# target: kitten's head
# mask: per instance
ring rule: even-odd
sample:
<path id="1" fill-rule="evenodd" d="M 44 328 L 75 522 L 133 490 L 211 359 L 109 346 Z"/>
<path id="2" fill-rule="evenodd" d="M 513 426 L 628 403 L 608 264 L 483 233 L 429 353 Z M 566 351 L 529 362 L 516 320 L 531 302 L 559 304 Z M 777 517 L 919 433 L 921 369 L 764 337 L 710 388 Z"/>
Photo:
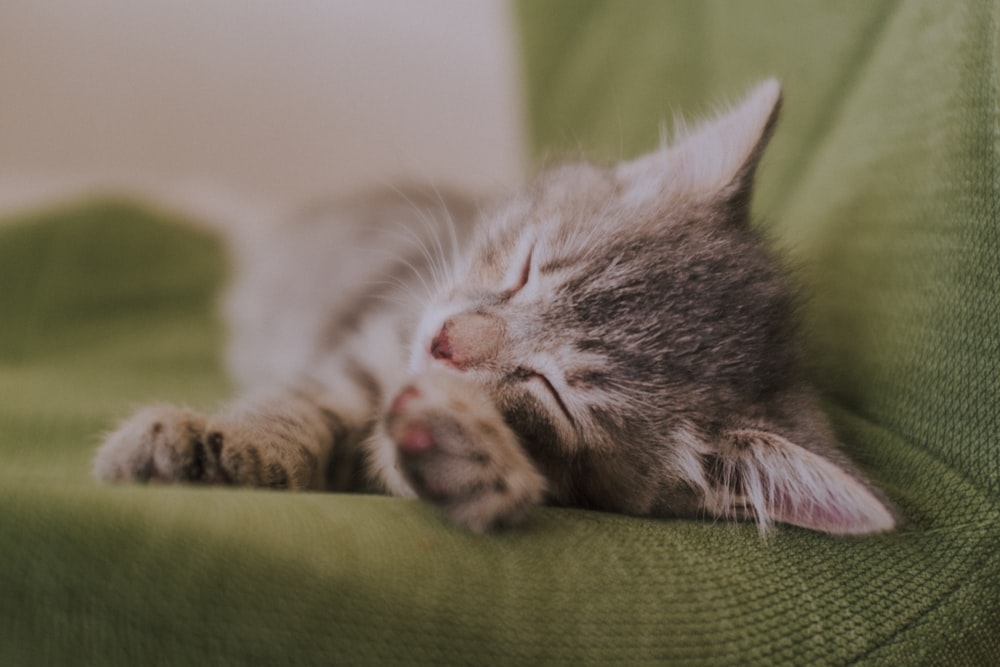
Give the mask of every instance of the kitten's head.
<path id="1" fill-rule="evenodd" d="M 800 511 L 802 485 L 753 503 L 748 481 L 758 472 L 767 487 L 776 471 L 748 460 L 758 471 L 738 469 L 722 482 L 712 469 L 725 447 L 715 442 L 727 431 L 762 422 L 792 449 L 823 460 L 831 442 L 791 444 L 792 434 L 829 441 L 821 415 L 810 406 L 807 415 L 791 415 L 783 402 L 803 403 L 793 340 L 792 300 L 780 270 L 749 224 L 749 201 L 754 172 L 779 112 L 781 87 L 773 79 L 757 87 L 739 106 L 694 129 L 672 145 L 609 169 L 578 163 L 543 173 L 527 191 L 485 220 L 468 254 L 427 308 L 416 333 L 411 362 L 414 372 L 436 363 L 452 367 L 485 388 L 551 481 L 558 499 L 636 513 L 707 513 L 735 516 L 742 508 L 762 522 L 782 520 L 834 532 L 864 532 L 885 526 L 864 507 L 826 507 L 813 518 Z M 830 496 L 829 486 L 858 479 L 848 467 L 831 463 L 831 482 L 810 480 L 812 496 Z"/>

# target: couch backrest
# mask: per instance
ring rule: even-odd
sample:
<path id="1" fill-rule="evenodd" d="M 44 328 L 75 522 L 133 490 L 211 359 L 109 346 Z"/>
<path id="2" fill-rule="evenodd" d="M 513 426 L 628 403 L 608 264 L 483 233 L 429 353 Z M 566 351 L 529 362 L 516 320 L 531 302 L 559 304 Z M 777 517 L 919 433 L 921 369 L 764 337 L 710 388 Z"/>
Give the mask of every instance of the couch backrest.
<path id="1" fill-rule="evenodd" d="M 662 122 L 678 111 L 701 113 L 744 92 L 753 82 L 774 74 L 785 84 L 785 113 L 761 170 L 755 212 L 800 269 L 807 294 L 806 318 L 811 362 L 818 381 L 836 403 L 909 444 L 934 455 L 991 496 L 1000 494 L 1000 144 L 998 137 L 998 2 L 925 0 L 836 3 L 803 0 L 652 2 L 629 0 L 521 0 L 519 7 L 534 146 L 538 157 L 584 152 L 607 160 L 631 156 L 657 145 Z"/>

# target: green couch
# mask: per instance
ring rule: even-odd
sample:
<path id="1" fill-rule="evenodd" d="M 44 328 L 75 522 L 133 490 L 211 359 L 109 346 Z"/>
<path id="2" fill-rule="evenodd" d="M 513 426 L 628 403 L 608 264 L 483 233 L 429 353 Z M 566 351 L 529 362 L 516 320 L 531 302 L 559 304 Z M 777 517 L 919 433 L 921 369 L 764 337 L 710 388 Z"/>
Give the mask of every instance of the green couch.
<path id="1" fill-rule="evenodd" d="M 524 0 L 518 7 L 534 146 L 540 158 L 585 152 L 609 160 L 638 153 L 657 143 L 661 122 L 676 110 L 703 111 L 773 73 L 786 83 L 786 112 L 763 165 L 755 210 L 778 243 L 787 249 L 807 288 L 806 318 L 812 372 L 827 394 L 830 414 L 850 453 L 898 504 L 908 521 L 892 535 L 841 540 L 783 526 L 762 543 L 754 525 L 637 519 L 575 510 L 543 509 L 521 530 L 481 538 L 456 530 L 419 502 L 381 497 L 165 487 L 101 487 L 89 478 L 89 461 L 101 431 L 136 405 L 159 399 L 210 407 L 229 391 L 220 364 L 222 332 L 212 306 L 226 269 L 221 245 L 191 226 L 129 203 L 99 200 L 0 225 L 0 665 L 547 663 L 737 665 L 1000 665 L 1000 114 L 998 110 L 1000 9 L 996 2 L 667 2 Z"/>

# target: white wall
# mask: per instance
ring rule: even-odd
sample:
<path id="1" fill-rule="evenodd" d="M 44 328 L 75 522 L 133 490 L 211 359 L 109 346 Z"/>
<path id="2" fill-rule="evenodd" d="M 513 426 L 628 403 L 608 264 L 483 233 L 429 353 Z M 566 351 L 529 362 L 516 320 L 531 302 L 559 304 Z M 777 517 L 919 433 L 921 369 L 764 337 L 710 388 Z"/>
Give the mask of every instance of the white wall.
<path id="1" fill-rule="evenodd" d="M 190 186 L 215 188 L 284 204 L 401 177 L 482 189 L 508 186 L 521 178 L 524 144 L 515 38 L 506 1 L 498 0 L 5 0 L 0 3 L 0 213 L 95 189 L 168 194 Z"/>

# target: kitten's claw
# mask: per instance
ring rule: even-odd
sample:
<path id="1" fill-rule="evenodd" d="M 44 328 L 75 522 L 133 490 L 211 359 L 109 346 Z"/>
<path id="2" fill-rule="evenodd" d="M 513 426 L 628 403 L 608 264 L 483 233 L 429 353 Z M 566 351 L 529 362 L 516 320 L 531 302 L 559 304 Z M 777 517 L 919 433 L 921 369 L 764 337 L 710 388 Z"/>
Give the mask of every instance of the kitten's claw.
<path id="1" fill-rule="evenodd" d="M 420 497 L 438 506 L 452 520 L 476 532 L 518 523 L 543 500 L 545 481 L 521 447 L 516 438 L 488 397 L 453 372 L 429 373 L 402 390 L 391 405 L 386 422 L 387 432 L 396 445 L 398 464 L 404 476 Z"/>
<path id="2" fill-rule="evenodd" d="M 142 409 L 120 424 L 118 428 L 106 437 L 95 458 L 93 470 L 99 480 L 113 482 L 134 481 L 145 482 L 212 482 L 218 480 L 217 452 L 205 442 L 205 417 L 188 409 L 167 405 L 154 405 Z"/>

